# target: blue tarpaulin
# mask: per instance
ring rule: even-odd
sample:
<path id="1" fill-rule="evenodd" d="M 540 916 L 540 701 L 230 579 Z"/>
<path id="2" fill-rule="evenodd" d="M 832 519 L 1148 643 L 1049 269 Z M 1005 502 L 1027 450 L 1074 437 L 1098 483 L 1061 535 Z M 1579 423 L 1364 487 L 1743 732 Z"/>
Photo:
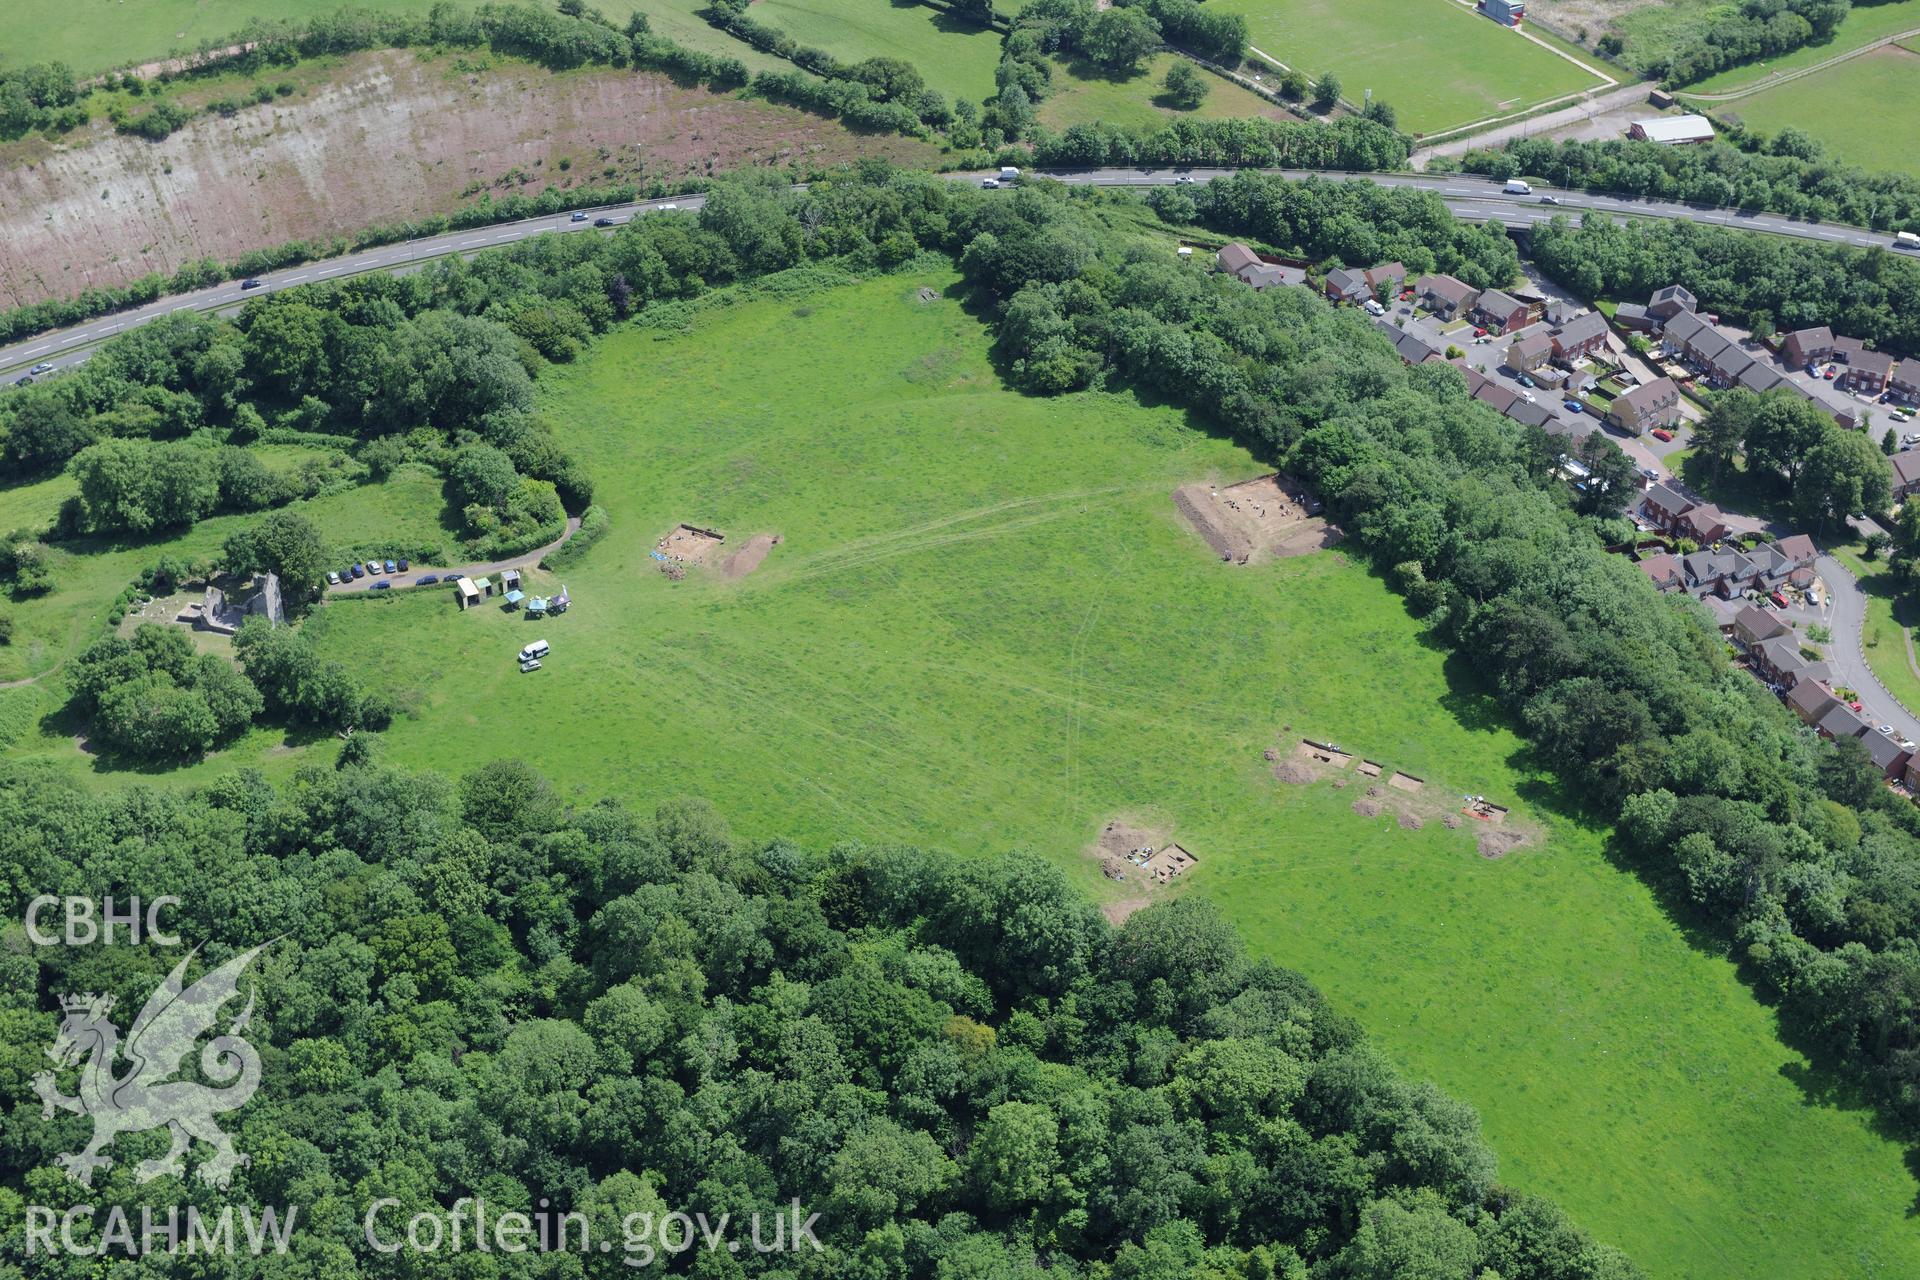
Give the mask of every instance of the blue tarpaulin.
<path id="1" fill-rule="evenodd" d="M 517 590 L 511 590 L 506 593 L 505 598 L 506 602 L 511 605 L 518 605 L 524 598 L 523 593 Z"/>
<path id="2" fill-rule="evenodd" d="M 653 559 L 660 561 L 665 561 L 667 558 L 665 554 L 657 550 L 649 552 Z"/>

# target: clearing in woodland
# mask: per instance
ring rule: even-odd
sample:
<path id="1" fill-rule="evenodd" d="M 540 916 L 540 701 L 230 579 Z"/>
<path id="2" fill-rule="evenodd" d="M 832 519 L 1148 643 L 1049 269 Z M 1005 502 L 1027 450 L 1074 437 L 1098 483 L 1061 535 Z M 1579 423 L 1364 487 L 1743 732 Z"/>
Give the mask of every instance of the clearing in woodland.
<path id="1" fill-rule="evenodd" d="M 1444 660 L 1392 592 L 1341 550 L 1227 566 L 1183 524 L 1167 494 L 1198 475 L 1249 480 L 1272 470 L 1178 412 L 1113 392 L 1039 398 L 1009 392 L 991 369 L 988 331 L 951 295 L 952 276 L 916 272 L 800 294 L 789 284 L 701 310 L 682 331 L 622 329 L 541 381 L 542 411 L 595 479 L 612 527 L 565 575 L 573 608 L 538 626 L 553 652 L 535 690 L 504 658 L 537 632 L 515 614 L 458 610 L 440 591 L 327 605 L 306 625 L 318 644 L 404 706 L 379 749 L 398 764 L 449 769 L 521 756 L 583 800 L 618 793 L 639 807 L 688 791 L 708 795 L 750 836 L 938 842 L 966 854 L 1028 849 L 1115 905 L 1142 892 L 1107 880 L 1086 846 L 1116 814 L 1157 814 L 1199 860 L 1162 891 L 1215 897 L 1259 950 L 1312 976 L 1404 1065 L 1478 1105 L 1508 1184 L 1553 1195 L 1598 1236 L 1630 1251 L 1655 1275 L 1731 1280 L 1920 1275 L 1920 1245 L 1906 1216 L 1918 1190 L 1898 1146 L 1874 1135 L 1868 1115 L 1837 1105 L 1724 958 L 1698 947 L 1529 759 L 1464 662 Z M 723 530 L 779 529 L 786 541 L 750 578 L 698 571 L 671 582 L 649 556 L 663 533 L 689 517 Z M 1479 824 L 1397 818 L 1469 790 L 1498 799 L 1538 841 L 1504 859 L 1479 856 Z M 1382 767 L 1381 779 L 1280 786 L 1266 750 L 1321 736 Z M 190 781 L 251 764 L 277 776 L 334 754 L 263 730 L 177 778 Z M 19 750 L 85 767 L 70 743 L 27 735 Z M 1392 770 L 1427 780 L 1417 795 L 1391 785 Z M 1357 797 L 1382 807 L 1372 820 L 1353 815 Z"/>

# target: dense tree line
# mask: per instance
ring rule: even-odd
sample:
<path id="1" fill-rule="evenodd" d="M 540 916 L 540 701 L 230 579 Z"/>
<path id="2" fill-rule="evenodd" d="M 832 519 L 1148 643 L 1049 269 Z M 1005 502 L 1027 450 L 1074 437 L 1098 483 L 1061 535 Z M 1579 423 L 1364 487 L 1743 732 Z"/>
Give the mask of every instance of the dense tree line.
<path id="1" fill-rule="evenodd" d="M 1920 179 L 1900 172 L 1870 172 L 1827 155 L 1818 140 L 1789 127 L 1768 140 L 1741 136 L 1742 148 L 1720 143 L 1679 147 L 1625 139 L 1587 141 L 1520 138 L 1501 147 L 1473 150 L 1460 160 L 1463 170 L 1502 179 L 1522 175 L 1577 188 L 1784 214 L 1791 217 L 1893 230 L 1920 225 Z"/>
<path id="2" fill-rule="evenodd" d="M 1632 50 L 1632 59 L 1638 71 L 1676 86 L 1692 84 L 1727 68 L 1785 54 L 1807 45 L 1828 41 L 1852 7 L 1848 0 L 1743 0 L 1738 6 L 1715 10 L 1695 34 L 1659 51 Z"/>
<path id="3" fill-rule="evenodd" d="M 1360 171 L 1404 168 L 1410 140 L 1385 124 L 1361 117 L 1345 117 L 1329 122 L 1253 118 L 1215 119 L 1175 118 L 1154 129 L 1093 122 L 1075 125 L 1060 133 L 1037 131 L 1031 144 L 1035 164 L 1060 167 L 1139 164 L 1238 167 L 1277 167 Z"/>
<path id="4" fill-rule="evenodd" d="M 1466 396 L 1459 372 L 1445 365 L 1404 368 L 1356 310 L 1331 308 L 1304 290 L 1248 290 L 1227 278 L 1177 265 L 1162 247 L 1108 234 L 1074 202 L 1037 189 L 955 221 L 963 268 L 1001 314 L 998 352 L 1016 382 L 1042 392 L 1118 379 L 1193 407 L 1260 446 L 1320 490 L 1354 546 L 1391 575 L 1442 640 L 1464 653 L 1529 736 L 1539 757 L 1600 813 L 1617 817 L 1633 858 L 1717 924 L 1780 1002 L 1791 1032 L 1856 1079 L 1907 1128 L 1920 1124 L 1920 871 L 1920 810 L 1881 785 L 1858 743 L 1823 744 L 1752 678 L 1729 667 L 1721 639 L 1691 600 L 1659 596 L 1636 567 L 1602 549 L 1631 533 L 1617 517 L 1630 487 L 1574 502 L 1555 472 L 1560 447 L 1542 432 L 1523 432 Z M 1212 183 L 1206 201 L 1234 226 L 1259 226 L 1234 210 L 1286 205 L 1293 188 L 1277 179 L 1245 174 Z M 1829 516 L 1846 501 L 1856 459 L 1833 457 L 1834 494 L 1819 503 Z M 1621 229 L 1607 223 L 1609 236 L 1724 234 L 1687 226 Z M 1874 269 L 1888 256 L 1819 254 L 1816 261 Z M 1427 197 L 1442 247 L 1457 233 L 1436 199 Z M 1803 469 L 1826 465 L 1818 444 L 1801 456 Z M 1853 280 L 1850 296 L 1866 298 L 1869 281 Z"/>
<path id="5" fill-rule="evenodd" d="M 1468 1280 L 1632 1280 L 1636 1267 L 1578 1232 L 1551 1203 L 1502 1188 L 1473 1111 L 1429 1085 L 1404 1080 L 1302 976 L 1250 958 L 1214 908 L 1192 896 L 1139 912 L 1116 930 L 1050 866 L 1029 856 L 966 863 L 908 848 L 746 843 L 703 801 L 668 802 L 644 818 L 613 802 L 571 808 L 541 776 L 509 760 L 452 780 L 386 768 L 357 734 L 334 769 L 308 768 L 280 787 L 242 771 L 189 796 L 144 790 L 102 798 L 30 770 L 0 770 L 8 912 L 49 887 L 104 896 L 179 897 L 166 923 L 214 962 L 278 938 L 249 975 L 258 990 L 246 1036 L 263 1058 L 261 1091 L 227 1122 L 252 1163 L 236 1172 L 231 1198 L 303 1208 L 290 1250 L 245 1264 L 257 1277 L 529 1274 L 610 1277 L 631 1273 L 618 1249 L 631 1214 L 731 1214 L 735 1239 L 800 1198 L 821 1248 L 696 1252 L 672 1268 L 707 1277 L 978 1277 L 1140 1280 Z M 54 1034 L 53 992 L 101 991 L 136 1010 L 180 953 L 122 945 L 14 950 L 0 1007 L 0 1077 L 23 1094 Z M 381 1254 L 366 1244 L 362 1215 L 381 1196 L 400 1202 L 392 1221 L 480 1196 L 493 1212 L 578 1211 L 617 1247 L 612 1255 Z M 0 1203 L 47 1202 L 54 1154 L 81 1142 L 86 1121 L 18 1107 L 0 1136 Z M 138 1196 L 126 1159 L 95 1177 L 96 1201 Z M 77 1278 L 97 1262 L 38 1257 L 35 1275 Z"/>
<path id="6" fill-rule="evenodd" d="M 1624 226 L 1607 217 L 1585 218 L 1577 227 L 1562 216 L 1535 226 L 1531 236 L 1533 259 L 1552 277 L 1582 297 L 1643 298 L 1664 285 L 1682 283 L 1698 297 L 1701 307 L 1741 325 L 1770 324 L 1781 333 L 1805 326 L 1830 325 L 1836 332 L 1858 337 L 1896 355 L 1920 353 L 1920 262 L 1879 248 L 1863 249 L 1784 237 L 1748 234 L 1679 219 L 1635 220 Z"/>
<path id="7" fill-rule="evenodd" d="M 52 62 L 0 69 L 0 139 L 15 139 L 36 128 L 54 132 L 64 132 L 84 124 L 90 115 L 81 101 L 83 96 L 71 68 L 64 63 Z"/>

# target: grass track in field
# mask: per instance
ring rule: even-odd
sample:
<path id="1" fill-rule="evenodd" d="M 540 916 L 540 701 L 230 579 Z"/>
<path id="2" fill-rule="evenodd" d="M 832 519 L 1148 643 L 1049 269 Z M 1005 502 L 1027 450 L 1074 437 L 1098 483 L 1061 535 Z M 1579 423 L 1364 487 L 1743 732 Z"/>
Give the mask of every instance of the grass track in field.
<path id="1" fill-rule="evenodd" d="M 1920 146 L 1915 146 L 1915 122 L 1920 120 L 1920 54 L 1895 45 L 1873 50 L 1837 65 L 1723 105 L 1725 110 L 1736 112 L 1748 127 L 1768 135 L 1790 125 L 1800 129 L 1823 143 L 1829 154 L 1870 170 L 1896 170 L 1920 177 Z"/>
<path id="2" fill-rule="evenodd" d="M 1920 1273 L 1920 1248 L 1904 1215 L 1917 1190 L 1897 1147 L 1872 1136 L 1865 1116 L 1808 1098 L 1800 1064 L 1727 962 L 1693 946 L 1636 875 L 1609 862 L 1601 833 L 1566 815 L 1462 663 L 1444 661 L 1380 582 L 1336 553 L 1237 568 L 1222 565 L 1176 520 L 1168 494 L 1182 480 L 1256 475 L 1257 461 L 1172 411 L 1114 393 L 1034 399 L 1007 392 L 986 364 L 986 332 L 951 299 L 915 300 L 953 277 L 919 274 L 706 311 L 684 335 L 623 330 L 542 383 L 543 410 L 595 475 L 613 530 L 565 576 L 575 610 L 538 625 L 488 607 L 461 615 L 439 591 L 329 605 L 307 624 L 323 650 L 412 707 L 381 744 L 397 763 L 456 770 L 509 753 L 529 758 L 580 799 L 615 793 L 640 806 L 685 791 L 710 795 L 748 836 L 925 841 L 970 855 L 1019 847 L 1056 861 L 1096 894 L 1110 889 L 1079 851 L 1114 813 L 1163 814 L 1201 859 L 1189 890 L 1217 897 L 1258 949 L 1311 974 L 1399 1060 L 1480 1107 L 1510 1183 L 1556 1196 L 1595 1233 L 1632 1251 L 1656 1277 L 1896 1277 Z M 1437 821 L 1416 832 L 1350 812 L 1354 789 L 1280 787 L 1260 756 L 1291 724 L 1427 778 L 1435 796 L 1468 789 L 1511 800 L 1547 837 L 1538 848 L 1489 862 Z M 646 553 L 678 521 L 785 536 L 752 578 L 667 581 Z M 262 731 L 170 783 L 255 764 L 275 775 L 333 754 Z M 0 691 L 0 733 L 21 733 L 23 751 L 78 763 L 70 742 L 33 735 L 41 691 Z M 510 655 L 535 635 L 554 644 L 545 671 L 521 677 Z M 45 505 L 55 494 L 14 492 L 13 506 Z"/>
<path id="3" fill-rule="evenodd" d="M 967 854 L 1025 846 L 1105 889 L 1079 851 L 1103 819 L 1122 810 L 1167 814 L 1202 860 L 1191 890 L 1218 896 L 1257 947 L 1312 974 L 1401 1060 L 1481 1107 L 1510 1181 L 1560 1197 L 1595 1232 L 1634 1251 L 1657 1277 L 1895 1276 L 1920 1266 L 1904 1212 L 1916 1192 L 1897 1148 L 1871 1135 L 1865 1117 L 1810 1102 L 1793 1079 L 1803 1068 L 1727 963 L 1692 947 L 1637 877 L 1606 860 L 1600 834 L 1563 815 L 1459 663 L 1444 663 L 1380 583 L 1334 554 L 1234 570 L 1215 561 L 1174 519 L 1167 494 L 1178 480 L 1259 470 L 1240 450 L 1191 429 L 1178 413 L 1110 394 L 1035 400 L 1003 391 L 983 360 L 985 334 L 951 302 L 915 303 L 914 287 L 949 279 L 909 277 L 708 313 L 687 336 L 622 332 L 545 388 L 545 409 L 598 476 L 615 528 L 567 577 L 576 610 L 542 625 L 493 611 L 462 616 L 431 594 L 327 610 L 314 626 L 324 648 L 367 671 L 369 660 L 419 712 L 388 735 L 394 759 L 443 766 L 525 754 L 583 798 L 613 790 L 641 804 L 688 789 L 712 796 L 747 833 L 938 841 Z M 1415 833 L 1349 812 L 1353 790 L 1278 787 L 1259 755 L 1288 725 L 1336 737 L 1445 787 L 1510 797 L 1550 834 L 1542 848 L 1489 863 L 1437 822 Z M 668 583 L 646 551 L 679 520 L 786 537 L 753 578 Z M 545 672 L 521 677 L 509 655 L 536 632 L 555 645 Z"/>
<path id="4" fill-rule="evenodd" d="M 1211 0 L 1248 17 L 1253 46 L 1313 77 L 1330 70 L 1341 79 L 1344 97 L 1358 104 L 1366 89 L 1395 108 L 1401 129 L 1427 134 L 1602 84 L 1569 62 L 1449 0 Z"/>
<path id="5" fill-rule="evenodd" d="M 1894 0 L 1893 3 L 1858 5 L 1851 9 L 1836 30 L 1833 39 L 1823 44 L 1806 46 L 1779 57 L 1727 69 L 1684 89 L 1684 93 L 1723 93 L 1746 87 L 1773 76 L 1817 64 L 1847 51 L 1899 32 L 1920 28 L 1920 0 Z M 1728 104 L 1730 109 L 1741 111 L 1744 107 Z"/>

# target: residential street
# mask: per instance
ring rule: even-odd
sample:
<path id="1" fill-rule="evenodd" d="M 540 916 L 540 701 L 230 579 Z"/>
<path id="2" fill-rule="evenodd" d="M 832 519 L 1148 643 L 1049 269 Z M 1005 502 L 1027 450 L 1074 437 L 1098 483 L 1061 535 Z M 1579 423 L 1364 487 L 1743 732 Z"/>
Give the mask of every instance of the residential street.
<path id="1" fill-rule="evenodd" d="M 1867 664 L 1862 646 L 1867 598 L 1852 575 L 1833 556 L 1821 555 L 1816 562 L 1816 571 L 1825 588 L 1821 610 L 1790 610 L 1784 615 L 1803 625 L 1817 620 L 1830 628 L 1834 637 L 1826 656 L 1834 675 L 1834 683 L 1855 689 L 1876 726 L 1890 722 L 1907 740 L 1920 742 L 1920 718 L 1900 703 L 1886 688 Z M 1905 644 L 1902 637 L 1883 637 L 1883 643 Z"/>

